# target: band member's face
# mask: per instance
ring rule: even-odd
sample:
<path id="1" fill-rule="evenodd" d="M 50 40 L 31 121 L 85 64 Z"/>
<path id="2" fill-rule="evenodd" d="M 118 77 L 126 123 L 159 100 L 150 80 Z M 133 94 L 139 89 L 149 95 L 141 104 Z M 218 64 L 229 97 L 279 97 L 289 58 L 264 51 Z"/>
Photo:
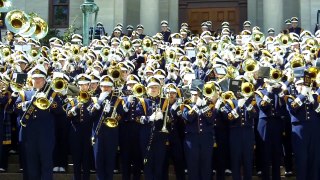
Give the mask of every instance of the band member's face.
<path id="1" fill-rule="evenodd" d="M 25 70 L 26 66 L 26 63 L 20 62 L 19 65 L 21 68 L 21 70 Z"/>
<path id="2" fill-rule="evenodd" d="M 107 92 L 111 93 L 113 88 L 112 86 L 100 86 L 102 92 Z"/>
<path id="3" fill-rule="evenodd" d="M 121 33 L 122 32 L 117 31 L 113 31 L 115 32 L 113 33 L 115 37 L 120 37 Z"/>
<path id="4" fill-rule="evenodd" d="M 201 28 L 203 32 L 206 31 L 208 31 L 208 28 L 207 27 L 203 27 Z"/>
<path id="5" fill-rule="evenodd" d="M 161 30 L 164 32 L 167 31 L 168 27 L 167 29 L 167 26 L 161 26 Z"/>
<path id="6" fill-rule="evenodd" d="M 297 22 L 292 22 L 292 24 L 291 24 L 293 28 L 295 28 L 299 25 L 298 24 Z"/>
<path id="7" fill-rule="evenodd" d="M 146 75 L 148 77 L 152 76 L 154 74 L 151 72 L 147 72 Z"/>
<path id="8" fill-rule="evenodd" d="M 88 91 L 89 89 L 89 83 L 85 84 L 83 84 L 79 85 L 80 92 L 81 91 Z"/>
<path id="9" fill-rule="evenodd" d="M 98 85 L 98 83 L 91 83 L 90 88 L 90 90 L 94 90 L 93 91 L 97 89 Z"/>
<path id="10" fill-rule="evenodd" d="M 185 33 L 183 33 L 181 34 L 183 39 L 187 38 L 187 34 Z"/>
<path id="11" fill-rule="evenodd" d="M 44 63 L 44 67 L 47 72 L 49 68 L 49 64 L 48 63 Z"/>
<path id="12" fill-rule="evenodd" d="M 291 28 L 291 24 L 286 24 L 286 25 L 288 29 Z"/>
<path id="13" fill-rule="evenodd" d="M 45 78 L 41 77 L 34 77 L 32 80 L 33 87 L 37 89 L 40 89 L 44 87 L 45 82 Z"/>
<path id="14" fill-rule="evenodd" d="M 251 28 L 250 26 L 244 26 L 243 30 L 244 29 L 245 30 L 249 30 L 250 32 Z"/>
<path id="15" fill-rule="evenodd" d="M 128 73 L 128 71 L 126 70 L 121 70 L 122 76 L 123 79 L 127 79 Z"/>
<path id="16" fill-rule="evenodd" d="M 169 98 L 170 102 L 174 102 L 175 101 L 177 97 L 177 93 L 175 92 L 169 92 Z"/>
<path id="17" fill-rule="evenodd" d="M 153 97 L 158 96 L 160 93 L 160 86 L 156 85 L 152 85 L 154 86 L 150 86 L 148 89 L 148 94 Z"/>
<path id="18" fill-rule="evenodd" d="M 143 29 L 137 29 L 138 34 L 143 34 Z"/>
<path id="19" fill-rule="evenodd" d="M 198 96 L 198 94 L 191 94 L 191 99 L 192 103 L 196 103 Z"/>
<path id="20" fill-rule="evenodd" d="M 65 60 L 59 60 L 59 62 L 62 66 L 63 68 L 65 64 Z"/>
<path id="21" fill-rule="evenodd" d="M 140 54 L 142 50 L 141 46 L 137 46 L 139 47 L 135 47 L 137 48 L 135 49 L 137 54 Z"/>

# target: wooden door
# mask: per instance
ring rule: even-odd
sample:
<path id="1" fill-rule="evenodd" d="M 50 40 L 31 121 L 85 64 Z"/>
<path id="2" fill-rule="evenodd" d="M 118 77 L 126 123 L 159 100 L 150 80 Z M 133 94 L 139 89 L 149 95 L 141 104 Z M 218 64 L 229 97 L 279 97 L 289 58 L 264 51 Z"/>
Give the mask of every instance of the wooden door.
<path id="1" fill-rule="evenodd" d="M 188 9 L 188 23 L 191 31 L 195 34 L 199 34 L 202 32 L 201 29 L 201 23 L 205 21 L 209 20 L 213 22 L 213 30 L 218 31 L 216 32 L 221 32 L 221 23 L 225 21 L 229 21 L 231 31 L 238 33 L 239 31 L 239 20 L 240 18 L 239 13 L 239 9 L 237 8 L 194 8 L 192 9 Z"/>

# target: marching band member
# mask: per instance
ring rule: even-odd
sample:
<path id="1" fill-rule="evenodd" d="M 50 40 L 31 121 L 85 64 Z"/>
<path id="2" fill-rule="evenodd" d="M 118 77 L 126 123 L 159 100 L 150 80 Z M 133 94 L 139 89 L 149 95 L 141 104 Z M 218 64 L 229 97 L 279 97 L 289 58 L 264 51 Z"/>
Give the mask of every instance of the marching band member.
<path id="1" fill-rule="evenodd" d="M 267 79 L 265 82 L 267 87 L 261 89 L 257 91 L 255 96 L 258 108 L 259 108 L 259 119 L 257 129 L 262 139 L 262 175 L 262 179 L 270 179 L 269 170 L 270 165 L 269 163 L 271 160 L 272 166 L 272 178 L 276 180 L 276 179 L 280 179 L 280 171 L 281 149 L 281 139 L 282 135 L 283 123 L 281 119 L 281 116 L 285 110 L 286 111 L 283 97 L 281 97 L 281 84 L 272 82 Z"/>
<path id="2" fill-rule="evenodd" d="M 243 164 L 243 179 L 249 180 L 252 179 L 253 159 L 254 135 L 254 117 L 257 112 L 256 103 L 253 96 L 254 90 L 253 84 L 243 81 L 242 86 L 242 93 L 243 97 L 240 99 L 233 98 L 225 100 L 225 104 L 221 111 L 224 114 L 225 118 L 228 122 L 229 132 L 230 156 L 231 164 L 232 176 L 234 180 L 241 180 L 241 167 Z"/>
<path id="3" fill-rule="evenodd" d="M 126 86 L 125 87 L 126 91 L 131 91 L 133 94 L 125 93 L 126 97 L 123 97 L 127 111 L 127 114 L 123 118 L 119 125 L 120 137 L 120 157 L 121 155 L 122 179 L 125 180 L 130 180 L 131 171 L 133 175 L 133 180 L 138 180 L 140 179 L 143 162 L 140 147 L 140 132 L 141 124 L 136 122 L 136 119 L 138 115 L 136 111 L 137 107 L 138 109 L 138 104 L 142 103 L 142 97 L 145 93 L 142 86 L 134 85 L 140 83 L 139 78 L 135 75 L 130 74 L 127 78 Z M 138 91 L 140 87 L 141 92 Z M 134 94 L 139 92 L 141 94 Z"/>
<path id="4" fill-rule="evenodd" d="M 71 122 L 71 127 L 69 133 L 69 139 L 70 145 L 73 164 L 74 174 L 74 179 L 77 180 L 83 179 L 84 180 L 90 180 L 90 171 L 92 154 L 91 145 L 91 134 L 93 122 L 90 112 L 88 109 L 89 105 L 91 104 L 93 100 L 90 96 L 89 91 L 90 83 L 91 79 L 89 75 L 83 74 L 79 74 L 76 79 L 79 87 L 80 93 L 78 97 L 70 99 L 67 108 L 67 115 Z M 81 169 L 82 171 L 82 177 L 81 174 Z"/>
<path id="5" fill-rule="evenodd" d="M 217 100 L 217 94 L 212 98 L 212 102 L 208 105 L 206 99 L 201 97 L 203 92 L 198 91 L 196 86 L 190 88 L 191 94 L 191 105 L 185 105 L 183 109 L 182 116 L 186 123 L 185 136 L 185 140 L 184 145 L 188 171 L 188 176 L 190 180 L 208 180 L 212 178 L 212 169 L 211 165 L 212 161 L 212 154 L 214 142 L 214 136 L 213 121 L 216 115 L 217 115 L 217 111 L 214 107 Z M 203 84 L 199 83 L 198 86 L 202 91 Z"/>
<path id="6" fill-rule="evenodd" d="M 21 128 L 21 135 L 26 157 L 27 175 L 28 179 L 53 179 L 52 171 L 53 165 L 52 155 L 54 147 L 54 114 L 59 114 L 64 113 L 61 107 L 61 103 L 59 99 L 57 99 L 56 92 L 51 91 L 50 83 L 46 81 L 47 72 L 42 65 L 36 65 L 30 73 L 32 78 L 32 82 L 34 90 L 19 92 L 19 97 L 16 102 L 16 109 L 17 113 L 22 114 L 20 121 L 23 128 Z M 46 103 L 39 100 L 47 97 Z"/>
<path id="7" fill-rule="evenodd" d="M 303 85 L 304 82 L 301 78 L 295 81 L 295 85 L 297 92 L 296 96 L 290 95 L 286 96 L 287 102 L 287 108 L 290 114 L 292 127 L 292 141 L 293 149 L 295 154 L 296 174 L 296 180 L 309 179 L 319 179 L 319 176 L 317 172 L 319 168 L 319 163 L 317 158 L 317 154 L 319 149 L 318 141 L 319 143 L 319 124 L 318 120 L 319 106 L 319 97 L 317 94 L 313 94 L 310 87 Z"/>
<path id="8" fill-rule="evenodd" d="M 101 92 L 97 102 L 93 102 L 92 107 L 91 114 L 94 120 L 93 131 L 93 135 L 92 140 L 94 144 L 94 152 L 96 164 L 97 175 L 97 179 L 106 180 L 113 180 L 113 171 L 115 167 L 115 163 L 117 150 L 119 143 L 119 131 L 118 122 L 122 117 L 124 112 L 123 109 L 123 98 L 119 97 L 113 95 L 114 83 L 113 78 L 107 75 L 101 76 L 100 86 Z"/>
<path id="9" fill-rule="evenodd" d="M 153 76 L 152 76 L 147 79 L 147 88 L 148 98 L 146 98 L 141 102 L 139 106 L 138 111 L 145 112 L 140 118 L 139 122 L 142 124 L 140 134 L 140 143 L 141 147 L 142 155 L 144 159 L 144 175 L 145 179 L 163 179 L 164 175 L 164 166 L 166 154 L 166 148 L 168 141 L 168 133 L 164 132 L 162 128 L 164 121 L 164 116 L 163 114 L 168 104 L 168 100 L 161 97 L 161 89 L 160 80 Z"/>

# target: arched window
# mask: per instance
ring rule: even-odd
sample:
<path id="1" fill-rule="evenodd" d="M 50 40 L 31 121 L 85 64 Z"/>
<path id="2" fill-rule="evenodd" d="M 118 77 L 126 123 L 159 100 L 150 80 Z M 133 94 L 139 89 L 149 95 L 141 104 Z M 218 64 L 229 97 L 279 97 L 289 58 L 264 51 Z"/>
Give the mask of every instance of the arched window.
<path id="1" fill-rule="evenodd" d="M 69 13 L 70 5 L 69 7 L 70 1 L 71 0 L 50 0 L 49 3 L 50 1 L 49 7 L 50 5 L 49 20 L 50 18 L 49 24 L 50 22 L 50 27 L 55 28 L 67 28 L 69 25 Z"/>

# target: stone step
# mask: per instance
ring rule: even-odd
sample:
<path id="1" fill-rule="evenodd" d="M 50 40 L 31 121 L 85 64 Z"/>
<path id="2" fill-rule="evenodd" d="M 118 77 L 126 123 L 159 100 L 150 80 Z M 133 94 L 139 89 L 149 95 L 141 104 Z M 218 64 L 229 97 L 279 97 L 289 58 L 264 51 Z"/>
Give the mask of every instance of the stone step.
<path id="1" fill-rule="evenodd" d="M 18 180 L 22 179 L 22 174 L 20 173 L 0 173 L 0 179 L 3 180 Z M 71 174 L 54 174 L 54 180 L 68 180 L 72 179 L 73 175 Z M 115 174 L 113 180 L 121 180 L 121 175 L 119 174 Z M 296 178 L 294 177 L 287 178 L 283 177 L 280 179 L 285 180 L 293 180 Z M 94 180 L 96 179 L 96 175 L 91 173 L 90 180 Z M 169 175 L 169 180 L 175 180 L 175 176 L 172 174 Z M 260 180 L 260 178 L 256 176 L 253 176 L 253 180 Z M 226 180 L 232 180 L 232 178 L 231 177 L 227 177 Z M 141 179 L 143 180 L 144 178 L 142 177 Z"/>

